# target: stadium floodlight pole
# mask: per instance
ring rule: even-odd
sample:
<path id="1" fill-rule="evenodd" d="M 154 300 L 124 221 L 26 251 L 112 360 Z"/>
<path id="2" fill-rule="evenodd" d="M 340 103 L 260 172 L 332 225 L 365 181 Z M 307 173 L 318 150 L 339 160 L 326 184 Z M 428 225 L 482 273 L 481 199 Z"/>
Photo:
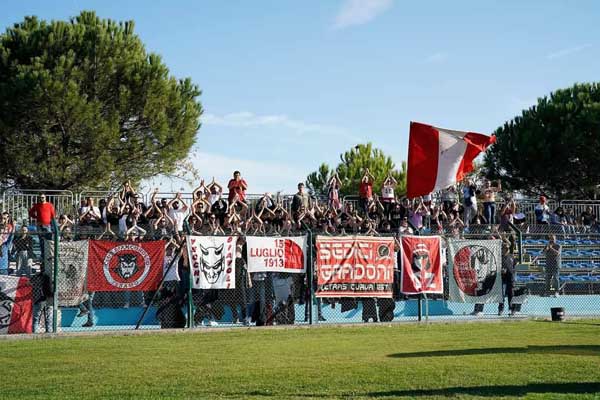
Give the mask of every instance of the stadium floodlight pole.
<path id="1" fill-rule="evenodd" d="M 53 219 L 51 224 L 54 237 L 53 245 L 54 249 L 53 266 L 53 328 L 53 333 L 57 333 L 58 323 L 58 276 L 59 254 L 59 248 L 60 234 L 58 225 L 55 219 Z M 45 242 L 42 242 L 42 245 L 45 245 Z M 41 262 L 45 263 L 46 259 Z"/>
<path id="2" fill-rule="evenodd" d="M 177 254 L 173 258 L 169 264 L 166 270 L 163 274 L 163 276 L 156 290 L 153 294 L 150 300 L 146 305 L 141 316 L 140 317 L 136 325 L 135 330 L 138 330 L 149 309 L 149 308 L 154 301 L 162 286 L 166 277 L 175 263 L 178 262 L 179 258 L 181 257 L 186 246 L 181 246 Z"/>

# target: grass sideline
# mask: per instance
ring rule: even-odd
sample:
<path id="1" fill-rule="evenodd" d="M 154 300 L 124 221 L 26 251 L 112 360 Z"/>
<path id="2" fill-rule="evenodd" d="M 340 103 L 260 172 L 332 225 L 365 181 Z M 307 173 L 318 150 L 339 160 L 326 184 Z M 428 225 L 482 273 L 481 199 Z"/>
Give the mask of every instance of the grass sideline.
<path id="1" fill-rule="evenodd" d="M 70 399 L 257 398 L 268 399 L 403 398 L 411 399 L 462 398 L 523 398 L 600 399 L 600 320 L 580 320 L 560 323 L 537 321 L 492 324 L 486 323 L 337 327 L 313 329 L 244 329 L 204 334 L 200 331 L 174 334 L 127 336 L 74 337 L 57 340 L 22 340 L 1 342 L 0 360 L 4 376 L 0 391 L 0 399 Z"/>

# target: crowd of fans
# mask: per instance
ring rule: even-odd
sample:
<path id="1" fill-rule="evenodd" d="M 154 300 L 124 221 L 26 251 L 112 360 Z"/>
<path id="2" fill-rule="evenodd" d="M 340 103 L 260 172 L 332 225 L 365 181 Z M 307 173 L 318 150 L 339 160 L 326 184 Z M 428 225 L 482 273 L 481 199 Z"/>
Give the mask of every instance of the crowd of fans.
<path id="1" fill-rule="evenodd" d="M 319 197 L 309 194 L 300 182 L 297 193 L 291 197 L 273 196 L 267 193 L 251 202 L 247 197 L 248 185 L 239 171 L 235 172 L 225 188 L 213 179 L 208 185 L 203 180 L 193 192 L 190 203 L 178 192 L 173 198 L 159 198 L 158 188 L 152 193 L 149 203 L 145 204 L 130 182 L 126 182 L 119 191 L 95 202 L 93 197 L 83 198 L 75 213 L 56 216 L 54 207 L 43 193 L 29 211 L 30 227 L 35 224 L 40 239 L 51 238 L 52 220 L 57 219 L 62 241 L 88 238 L 130 240 L 166 239 L 165 279 L 163 299 L 172 299 L 164 303 L 162 311 L 171 307 L 169 312 L 179 314 L 186 290 L 181 289 L 179 275 L 185 273 L 185 257 L 178 256 L 174 267 L 168 268 L 183 244 L 184 233 L 203 235 L 239 235 L 243 246 L 243 235 L 292 235 L 310 231 L 320 234 L 398 235 L 416 233 L 443 234 L 454 237 L 476 232 L 478 238 L 499 238 L 503 240 L 503 254 L 513 254 L 515 245 L 510 226 L 525 222 L 525 216 L 514 199 L 507 197 L 497 200 L 502 191 L 500 182 L 485 181 L 481 186 L 467 179 L 460 186 L 452 187 L 435 194 L 413 199 L 397 197 L 396 190 L 398 184 L 391 174 L 385 179 L 381 188 L 373 188 L 374 176 L 366 169 L 360 183 L 356 200 L 344 201 L 339 194 L 343 184 L 337 174 L 327 182 L 327 195 Z M 282 302 L 290 313 L 290 304 L 305 301 L 308 283 L 305 277 L 298 281 L 298 277 L 245 276 L 241 274 L 237 285 L 242 291 L 226 296 L 236 320 L 249 323 L 251 311 L 249 305 L 259 299 L 259 321 L 266 321 L 266 304 L 274 299 L 274 279 L 291 279 L 288 283 L 291 302 Z M 39 320 L 42 313 L 48 318 L 47 299 L 51 298 L 41 273 L 33 275 L 34 241 L 27 224 L 22 224 L 17 231 L 9 213 L 4 212 L 0 221 L 0 239 L 3 245 L 12 236 L 12 246 L 0 246 L 0 255 L 7 250 L 15 266 L 14 274 L 40 280 L 34 320 Z M 577 217 L 572 209 L 560 207 L 551 210 L 545 197 L 541 196 L 534 210 L 536 224 L 528 229 L 541 228 L 564 236 L 581 232 L 599 232 L 599 224 L 592 208 L 588 207 Z M 206 319 L 212 322 L 219 316 L 211 306 L 219 303 L 214 291 L 198 291 L 194 296 L 197 322 Z M 79 306 L 79 316 L 89 316 L 85 326 L 94 326 L 93 305 L 94 293 L 90 293 L 89 298 Z M 241 254 L 237 261 L 243 271 L 244 263 Z M 129 305 L 131 295 L 127 292 L 124 307 Z M 318 318 L 324 320 L 318 303 Z M 547 291 L 554 291 L 558 284 L 554 283 Z M 478 304 L 474 313 L 479 314 L 482 307 Z M 44 246 L 41 246 L 41 259 L 44 259 Z M 550 279 L 557 280 L 557 272 Z M 485 229 L 474 230 L 475 225 Z"/>

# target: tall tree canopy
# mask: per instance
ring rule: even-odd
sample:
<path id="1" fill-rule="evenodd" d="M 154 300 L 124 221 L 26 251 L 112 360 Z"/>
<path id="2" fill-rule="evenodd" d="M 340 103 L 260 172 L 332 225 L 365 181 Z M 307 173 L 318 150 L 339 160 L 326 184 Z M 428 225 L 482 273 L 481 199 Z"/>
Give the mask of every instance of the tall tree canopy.
<path id="1" fill-rule="evenodd" d="M 324 163 L 319 166 L 318 170 L 308 175 L 306 181 L 306 185 L 311 192 L 322 195 L 327 194 L 327 184 L 334 173 L 337 173 L 342 183 L 340 191 L 340 195 L 357 195 L 360 182 L 367 168 L 375 178 L 374 185 L 374 191 L 381 187 L 383 182 L 390 172 L 398 183 L 396 190 L 396 194 L 401 194 L 406 192 L 406 162 L 402 163 L 401 170 L 396 170 L 394 162 L 379 149 L 373 147 L 371 143 L 360 144 L 340 155 L 340 162 L 334 170 Z"/>
<path id="2" fill-rule="evenodd" d="M 42 21 L 35 17 L 27 17 L 0 36 L 0 184 L 22 188 L 66 189 L 116 185 L 126 179 L 135 181 L 161 173 L 173 173 L 179 161 L 185 158 L 194 142 L 202 109 L 197 97 L 202 93 L 189 79 L 178 80 L 170 75 L 160 56 L 147 52 L 139 37 L 134 32 L 134 22 L 118 22 L 98 18 L 94 12 L 84 12 L 69 21 Z"/>
<path id="3" fill-rule="evenodd" d="M 556 91 L 549 96 L 538 99 L 538 103 L 496 130 L 497 142 L 487 152 L 485 158 L 486 175 L 494 180 L 499 178 L 511 188 L 533 194 L 545 193 L 560 198 L 588 198 L 594 194 L 600 181 L 600 164 L 598 160 L 598 150 L 600 146 L 600 84 L 578 84 L 570 88 Z"/>

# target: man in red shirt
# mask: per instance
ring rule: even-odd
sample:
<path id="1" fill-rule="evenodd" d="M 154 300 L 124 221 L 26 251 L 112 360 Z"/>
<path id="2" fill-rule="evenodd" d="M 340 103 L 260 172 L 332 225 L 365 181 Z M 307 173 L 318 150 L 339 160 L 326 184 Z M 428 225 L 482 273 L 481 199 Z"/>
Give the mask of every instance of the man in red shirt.
<path id="1" fill-rule="evenodd" d="M 29 218 L 35 219 L 40 231 L 50 232 L 52 220 L 55 218 L 55 210 L 52 204 L 46 201 L 46 197 L 43 193 L 39 197 L 39 202 L 33 205 L 29 211 Z"/>
<path id="2" fill-rule="evenodd" d="M 244 202 L 245 200 L 245 192 L 247 188 L 247 184 L 245 180 L 241 178 L 241 174 L 239 171 L 235 171 L 233 175 L 233 179 L 229 180 L 228 187 L 229 191 L 228 198 L 229 203 L 231 204 L 236 196 L 237 195 L 238 200 Z"/>
<path id="3" fill-rule="evenodd" d="M 359 188 L 359 207 L 365 214 L 368 213 L 368 207 L 370 202 L 373 198 L 373 185 L 374 179 L 373 175 L 369 171 L 367 168 L 364 175 L 361 180 Z"/>

